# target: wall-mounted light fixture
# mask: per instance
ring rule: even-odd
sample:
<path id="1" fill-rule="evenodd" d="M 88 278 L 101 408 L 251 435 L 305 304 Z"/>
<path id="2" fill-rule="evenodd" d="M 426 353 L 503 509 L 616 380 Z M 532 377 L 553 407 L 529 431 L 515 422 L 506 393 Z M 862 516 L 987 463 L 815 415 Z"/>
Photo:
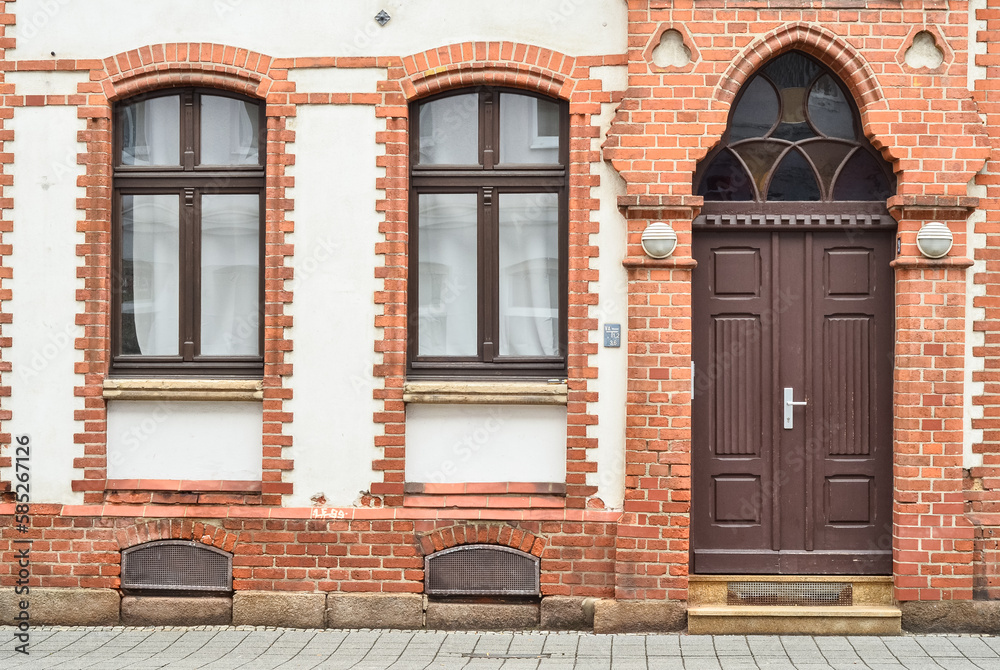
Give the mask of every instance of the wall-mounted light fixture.
<path id="1" fill-rule="evenodd" d="M 677 243 L 677 235 L 669 224 L 662 222 L 653 222 L 646 227 L 641 236 L 641 245 L 645 253 L 651 258 L 660 259 L 669 257 L 675 250 Z"/>
<path id="2" fill-rule="evenodd" d="M 953 243 L 953 234 L 945 224 L 938 222 L 928 222 L 923 225 L 916 235 L 916 244 L 921 254 L 928 258 L 935 259 L 944 257 L 951 250 Z"/>

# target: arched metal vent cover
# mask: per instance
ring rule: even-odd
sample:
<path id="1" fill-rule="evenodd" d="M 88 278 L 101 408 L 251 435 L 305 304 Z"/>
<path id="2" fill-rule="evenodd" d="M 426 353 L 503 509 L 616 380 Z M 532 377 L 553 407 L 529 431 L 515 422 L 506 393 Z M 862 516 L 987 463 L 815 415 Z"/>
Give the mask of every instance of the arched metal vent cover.
<path id="1" fill-rule="evenodd" d="M 193 541 L 179 540 L 161 540 L 149 542 L 125 549 L 122 553 L 122 589 L 134 591 L 232 592 L 232 555 L 222 550 Z"/>
<path id="2" fill-rule="evenodd" d="M 472 544 L 459 546 L 437 552 L 425 558 L 425 592 L 429 595 L 490 595 L 539 596 L 539 559 L 534 556 L 508 547 L 482 544 Z"/>

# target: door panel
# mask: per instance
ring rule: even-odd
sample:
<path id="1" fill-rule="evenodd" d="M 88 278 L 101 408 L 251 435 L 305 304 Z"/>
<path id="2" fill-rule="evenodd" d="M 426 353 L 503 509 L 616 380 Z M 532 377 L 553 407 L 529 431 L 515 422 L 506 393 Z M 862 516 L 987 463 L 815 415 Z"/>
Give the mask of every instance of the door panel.
<path id="1" fill-rule="evenodd" d="M 692 568 L 695 573 L 784 573 L 887 574 L 891 567 L 891 386 L 893 306 L 892 233 L 858 231 L 753 231 L 697 232 L 694 237 L 694 254 L 699 263 L 693 281 L 693 358 L 695 363 L 693 429 Z M 785 387 L 793 388 L 794 400 L 808 403 L 792 409 L 793 428 L 783 428 Z"/>

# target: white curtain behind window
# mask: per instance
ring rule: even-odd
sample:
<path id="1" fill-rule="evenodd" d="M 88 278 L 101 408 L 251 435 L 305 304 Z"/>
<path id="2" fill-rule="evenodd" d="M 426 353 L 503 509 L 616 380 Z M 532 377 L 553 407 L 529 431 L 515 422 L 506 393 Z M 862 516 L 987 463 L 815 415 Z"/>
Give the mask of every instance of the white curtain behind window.
<path id="1" fill-rule="evenodd" d="M 475 193 L 453 194 L 424 194 L 419 195 L 419 287 L 418 291 L 419 309 L 418 335 L 420 355 L 439 356 L 476 356 L 478 348 L 477 327 L 477 212 L 478 198 Z"/>
<path id="2" fill-rule="evenodd" d="M 479 95 L 475 93 L 450 96 L 421 105 L 419 115 L 420 134 L 419 138 L 420 148 L 419 163 L 424 164 L 457 164 L 474 165 L 479 164 Z"/>
<path id="3" fill-rule="evenodd" d="M 201 99 L 201 150 L 200 161 L 202 165 L 250 165 L 258 163 L 259 111 L 257 104 L 226 97 L 202 94 Z"/>
<path id="4" fill-rule="evenodd" d="M 153 165 L 180 165 L 180 127 L 179 118 L 180 102 L 178 96 L 164 96 L 126 105 L 123 110 L 123 141 L 121 161 L 122 165 L 148 166 Z"/>
<path id="5" fill-rule="evenodd" d="M 123 321 L 127 322 L 130 316 L 134 320 L 135 344 L 123 337 L 123 354 L 178 355 L 179 325 L 179 196 L 170 194 L 158 195 L 126 195 L 122 196 L 123 262 L 123 290 L 122 305 Z M 138 351 L 127 349 L 137 345 Z M 128 323 L 123 323 L 124 331 Z"/>
<path id="6" fill-rule="evenodd" d="M 255 194 L 206 194 L 201 197 L 201 355 L 259 355 L 259 196 Z"/>
<path id="7" fill-rule="evenodd" d="M 554 356 L 559 354 L 558 196 L 554 193 L 501 193 L 499 197 L 500 250 L 499 254 L 500 276 L 500 354 L 507 356 Z"/>

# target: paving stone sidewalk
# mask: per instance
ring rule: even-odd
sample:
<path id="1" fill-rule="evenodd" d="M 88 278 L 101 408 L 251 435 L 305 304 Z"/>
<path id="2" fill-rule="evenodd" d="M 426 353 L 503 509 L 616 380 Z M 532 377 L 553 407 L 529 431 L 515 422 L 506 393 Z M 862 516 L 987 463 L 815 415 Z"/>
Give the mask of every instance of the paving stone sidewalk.
<path id="1" fill-rule="evenodd" d="M 1000 637 L 961 635 L 880 637 L 736 636 L 642 635 L 601 635 L 582 633 L 518 632 L 514 633 L 359 630 L 306 630 L 241 627 L 155 628 L 108 627 L 100 628 L 41 627 L 31 629 L 28 657 L 15 651 L 14 627 L 0 626 L 0 669 L 31 669 L 100 670 L 172 668 L 186 669 L 379 670 L 465 669 L 470 670 L 843 670 L 1000 670 Z"/>

